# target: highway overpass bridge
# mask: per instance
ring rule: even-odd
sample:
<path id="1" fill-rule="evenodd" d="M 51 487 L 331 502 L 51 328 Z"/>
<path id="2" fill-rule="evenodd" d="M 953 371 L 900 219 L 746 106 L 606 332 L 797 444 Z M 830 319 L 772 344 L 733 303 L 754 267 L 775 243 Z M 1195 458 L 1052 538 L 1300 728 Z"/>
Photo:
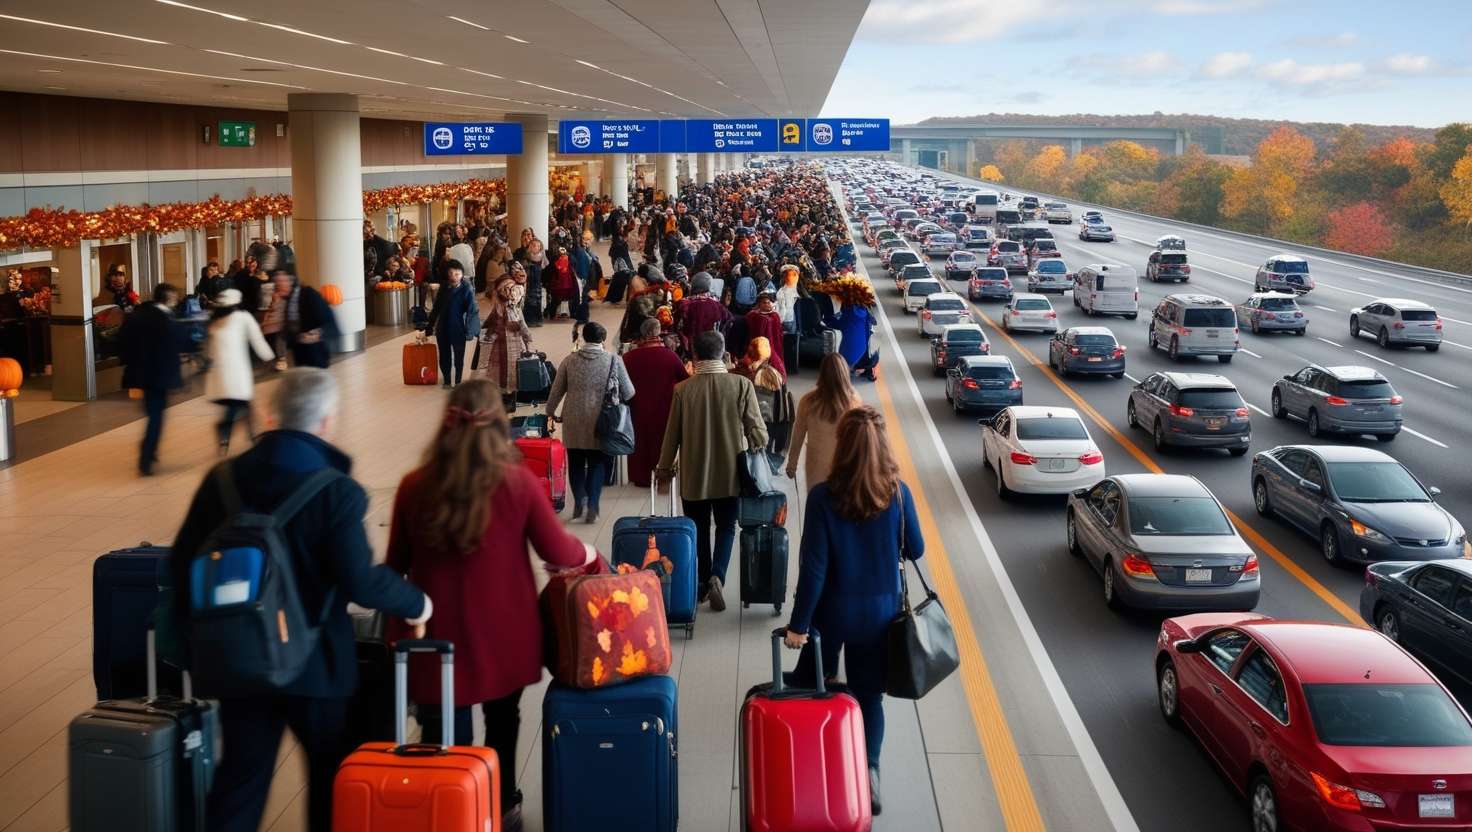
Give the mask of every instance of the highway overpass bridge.
<path id="1" fill-rule="evenodd" d="M 1190 138 L 1185 129 L 1160 127 L 1108 127 L 1072 125 L 1022 125 L 946 124 L 897 126 L 891 129 L 892 150 L 902 162 L 968 173 L 976 160 L 975 141 L 981 139 L 1003 140 L 1010 139 L 1044 140 L 1063 144 L 1072 156 L 1080 153 L 1084 147 L 1120 140 L 1135 141 L 1147 147 L 1154 147 L 1169 155 L 1182 155 Z"/>

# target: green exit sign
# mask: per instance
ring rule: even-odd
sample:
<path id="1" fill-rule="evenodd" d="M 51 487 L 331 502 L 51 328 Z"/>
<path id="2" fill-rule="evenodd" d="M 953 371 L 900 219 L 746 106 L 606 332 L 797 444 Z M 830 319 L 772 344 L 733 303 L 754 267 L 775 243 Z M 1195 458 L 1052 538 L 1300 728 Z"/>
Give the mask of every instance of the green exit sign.
<path id="1" fill-rule="evenodd" d="M 223 147 L 253 147 L 256 142 L 256 126 L 254 122 L 236 121 L 220 121 L 219 126 L 219 144 Z"/>

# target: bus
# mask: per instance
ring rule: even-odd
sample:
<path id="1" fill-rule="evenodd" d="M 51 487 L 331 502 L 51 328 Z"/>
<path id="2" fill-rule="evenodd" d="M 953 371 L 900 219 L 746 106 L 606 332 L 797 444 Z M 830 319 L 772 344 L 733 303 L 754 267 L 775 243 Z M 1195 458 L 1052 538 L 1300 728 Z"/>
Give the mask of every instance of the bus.
<path id="1" fill-rule="evenodd" d="M 997 209 L 1000 202 L 999 194 L 992 190 L 982 190 L 973 194 L 971 201 L 971 210 L 976 222 L 987 224 L 995 223 Z"/>

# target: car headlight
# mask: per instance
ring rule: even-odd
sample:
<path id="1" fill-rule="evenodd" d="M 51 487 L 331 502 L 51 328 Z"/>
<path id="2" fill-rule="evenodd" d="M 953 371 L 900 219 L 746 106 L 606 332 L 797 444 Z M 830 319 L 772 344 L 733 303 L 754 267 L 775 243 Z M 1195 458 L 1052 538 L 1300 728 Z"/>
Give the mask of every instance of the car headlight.
<path id="1" fill-rule="evenodd" d="M 1374 529 L 1369 527 L 1352 517 L 1349 520 L 1352 532 L 1356 535 L 1372 542 L 1382 544 L 1390 544 L 1394 542 L 1387 536 Z"/>

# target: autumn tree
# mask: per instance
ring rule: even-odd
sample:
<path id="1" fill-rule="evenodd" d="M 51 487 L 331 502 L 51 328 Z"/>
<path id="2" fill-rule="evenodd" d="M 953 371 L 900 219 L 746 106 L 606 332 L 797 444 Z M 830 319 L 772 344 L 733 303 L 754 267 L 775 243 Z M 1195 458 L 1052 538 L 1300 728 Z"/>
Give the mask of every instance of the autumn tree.
<path id="1" fill-rule="evenodd" d="M 1453 165 L 1448 181 L 1440 188 L 1440 196 L 1452 220 L 1465 226 L 1468 230 L 1472 230 L 1472 148 Z"/>
<path id="2" fill-rule="evenodd" d="M 1376 257 L 1383 255 L 1395 242 L 1396 236 L 1390 222 L 1380 207 L 1368 201 L 1361 201 L 1327 213 L 1327 227 L 1322 237 L 1323 246 L 1350 253 Z"/>
<path id="3" fill-rule="evenodd" d="M 1445 180 L 1451 177 L 1454 166 L 1472 149 L 1472 123 L 1453 123 L 1439 129 L 1435 135 L 1433 144 L 1426 148 L 1422 164 L 1436 180 Z"/>
<path id="4" fill-rule="evenodd" d="M 1021 174 L 1029 159 L 1028 143 L 1022 140 L 1010 140 L 999 143 L 995 148 L 992 155 L 993 162 L 1000 170 L 1014 178 Z"/>
<path id="5" fill-rule="evenodd" d="M 1184 155 L 1166 160 L 1162 165 L 1165 176 L 1157 192 L 1153 210 L 1168 216 L 1191 222 L 1212 225 L 1220 222 L 1224 183 L 1233 173 L 1227 165 L 1208 158 L 1198 146 L 1192 146 Z"/>
<path id="6" fill-rule="evenodd" d="M 991 182 L 1005 182 L 1005 177 L 996 164 L 986 164 L 980 170 L 979 178 Z"/>
<path id="7" fill-rule="evenodd" d="M 1282 127 L 1272 133 L 1260 143 L 1253 157 L 1253 165 L 1235 171 L 1224 183 L 1222 209 L 1223 215 L 1236 221 L 1235 225 L 1243 230 L 1264 233 L 1284 224 L 1294 215 L 1300 184 L 1311 171 L 1315 153 L 1312 141 L 1292 128 Z"/>
<path id="8" fill-rule="evenodd" d="M 1063 147 L 1056 145 L 1047 145 L 1029 161 L 1024 169 L 1023 181 L 1034 187 L 1047 190 L 1057 190 L 1059 175 L 1068 161 L 1067 154 Z"/>

